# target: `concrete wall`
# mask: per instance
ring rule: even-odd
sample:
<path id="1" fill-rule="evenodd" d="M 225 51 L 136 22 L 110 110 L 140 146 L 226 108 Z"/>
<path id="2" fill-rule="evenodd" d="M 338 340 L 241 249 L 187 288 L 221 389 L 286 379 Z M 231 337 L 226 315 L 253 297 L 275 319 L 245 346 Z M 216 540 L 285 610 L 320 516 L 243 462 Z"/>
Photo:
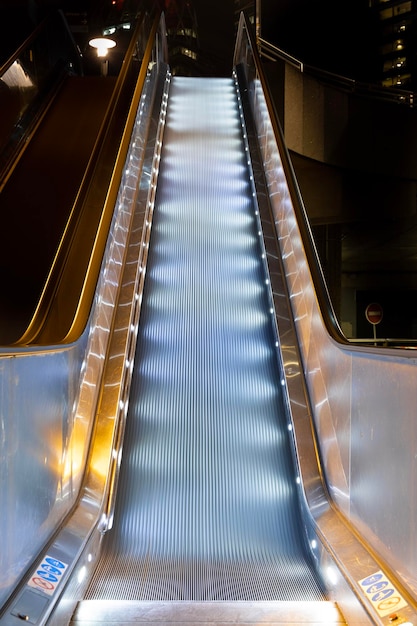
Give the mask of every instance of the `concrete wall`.
<path id="1" fill-rule="evenodd" d="M 417 336 L 417 317 L 408 303 L 417 297 L 417 110 L 398 103 L 388 102 L 333 87 L 283 62 L 265 63 L 265 69 L 306 210 L 315 238 L 320 258 L 337 315 L 348 336 L 362 335 L 363 312 L 358 304 L 359 292 L 365 299 L 376 298 L 389 303 L 394 297 L 402 313 L 401 320 L 387 314 L 380 329 L 384 336 Z"/>
<path id="2" fill-rule="evenodd" d="M 295 156 L 299 182 L 307 199 L 312 219 L 353 219 L 365 216 L 388 217 L 393 210 L 396 215 L 413 215 L 416 211 L 417 145 L 417 112 L 409 107 L 395 103 L 384 102 L 335 89 L 287 65 L 285 69 L 285 83 L 282 124 L 288 148 Z M 317 175 L 321 180 L 326 193 L 325 199 L 320 200 L 320 191 L 317 186 Z M 314 182 L 314 194 L 310 188 Z"/>

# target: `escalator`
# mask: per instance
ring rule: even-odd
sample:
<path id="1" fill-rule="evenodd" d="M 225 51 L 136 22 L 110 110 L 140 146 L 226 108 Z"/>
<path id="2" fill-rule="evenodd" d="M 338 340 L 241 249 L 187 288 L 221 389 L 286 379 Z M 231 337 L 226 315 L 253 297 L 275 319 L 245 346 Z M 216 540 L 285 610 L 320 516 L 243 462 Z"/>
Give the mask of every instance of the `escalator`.
<path id="1" fill-rule="evenodd" d="M 25 331 L 34 312 L 70 216 L 114 88 L 114 79 L 102 80 L 98 77 L 85 77 L 67 76 L 49 107 L 48 113 L 40 123 L 36 134 L 31 140 L 0 194 L 0 213 L 2 217 L 2 233 L 0 251 L 0 274 L 2 285 L 0 297 L 0 345 L 7 345 L 18 340 Z"/>
<path id="2" fill-rule="evenodd" d="M 272 141 L 260 81 L 249 76 L 254 66 L 250 37 L 243 32 L 232 79 L 171 77 L 162 53 L 163 36 L 156 36 L 157 55 L 145 59 L 147 78 L 141 95 L 90 317 L 79 340 L 37 351 L 30 347 L 6 363 L 16 380 L 31 366 L 31 388 L 42 387 L 47 370 L 54 401 L 31 408 L 42 428 L 34 445 L 15 456 L 10 491 L 1 493 L 3 507 L 16 499 L 24 511 L 32 475 L 49 472 L 48 482 L 39 480 L 42 510 L 31 493 L 34 516 L 26 521 L 28 538 L 39 528 L 44 534 L 34 548 L 25 549 L 12 593 L 0 612 L 0 625 L 14 626 L 22 621 L 43 626 L 145 623 L 269 623 L 364 624 L 414 623 L 413 595 L 355 527 L 341 505 L 335 507 L 329 494 L 344 495 L 344 450 L 326 422 L 328 434 L 319 420 L 321 410 L 329 404 L 324 394 L 316 399 L 333 374 L 316 365 L 303 372 L 304 347 L 311 336 L 319 348 L 320 326 L 297 302 L 316 301 L 315 289 L 299 286 L 306 263 L 295 265 L 291 244 L 299 255 L 304 254 L 283 172 L 275 163 L 276 140 Z M 28 419 L 17 423 L 11 438 L 9 422 L 3 419 L 4 441 L 28 441 Z M 12 531 L 8 516 L 4 530 L 16 540 L 10 550 L 10 564 L 27 537 Z M 337 341 L 327 333 L 326 355 L 329 359 Z M 276 199 L 288 212 L 284 219 L 274 216 Z M 249 110 L 252 99 L 255 103 L 252 120 Z M 50 452 L 59 450 L 51 463 Z"/>
<path id="3" fill-rule="evenodd" d="M 86 75 L 81 54 L 73 39 L 62 11 L 52 11 L 0 68 L 0 101 L 4 114 L 0 128 L 0 212 L 2 223 L 0 254 L 0 275 L 2 286 L 0 297 L 0 346 L 50 345 L 62 341 L 69 327 L 59 328 L 66 316 L 72 320 L 87 273 L 86 266 L 94 265 L 92 249 L 97 245 L 98 224 L 111 220 L 111 215 L 104 216 L 103 206 L 114 169 L 135 87 L 147 38 L 148 14 L 138 12 L 120 46 L 119 58 L 123 55 L 122 63 L 115 62 L 111 75 L 100 76 L 98 67 Z M 42 327 L 50 312 L 52 301 L 59 302 L 60 311 L 50 325 L 52 335 L 42 337 Z M 63 267 L 72 253 L 79 258 L 80 266 L 71 268 L 67 279 Z M 93 290 L 96 285 L 104 243 L 99 248 L 96 274 L 91 281 Z M 85 318 L 79 326 L 85 327 Z"/>
<path id="4" fill-rule="evenodd" d="M 114 526 L 106 538 L 106 556 L 101 561 L 86 598 L 110 600 L 323 600 L 323 587 L 305 550 L 282 395 L 280 389 L 275 342 L 258 229 L 233 79 L 200 79 L 173 77 L 170 91 L 138 340 Z"/>

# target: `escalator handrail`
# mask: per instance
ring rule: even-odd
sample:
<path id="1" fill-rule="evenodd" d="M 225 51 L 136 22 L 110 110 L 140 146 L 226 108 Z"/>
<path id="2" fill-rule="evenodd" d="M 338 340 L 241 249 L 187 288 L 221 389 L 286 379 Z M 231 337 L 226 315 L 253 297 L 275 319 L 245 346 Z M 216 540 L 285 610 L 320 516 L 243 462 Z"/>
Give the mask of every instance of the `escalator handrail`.
<path id="1" fill-rule="evenodd" d="M 239 27 L 245 28 L 251 47 L 256 73 L 262 88 L 271 123 L 278 147 L 291 198 L 296 216 L 308 263 L 323 319 L 330 336 L 338 343 L 351 346 L 354 340 L 348 340 L 342 332 L 333 307 L 319 259 L 317 250 L 291 160 L 287 149 L 278 115 L 263 69 L 254 34 L 248 26 L 249 22 L 243 11 Z M 237 58 L 238 46 L 235 47 L 234 66 L 238 65 L 241 61 Z"/>
<path id="2" fill-rule="evenodd" d="M 53 62 L 49 59 L 47 78 L 42 80 L 40 85 L 35 83 L 37 88 L 30 102 L 26 104 L 23 110 L 17 110 L 14 125 L 0 156 L 0 193 L 4 187 L 24 153 L 60 87 L 69 72 L 82 75 L 82 68 L 81 53 L 74 39 L 64 15 L 60 9 L 45 18 L 32 32 L 17 49 L 0 67 L 0 81 L 14 64 L 30 50 L 49 28 L 57 29 L 57 20 L 59 20 L 59 27 L 63 29 L 72 51 L 72 57 L 65 61 L 57 59 Z M 36 52 L 34 58 L 36 62 Z"/>
<path id="3" fill-rule="evenodd" d="M 300 280 L 297 286 L 300 301 L 307 285 L 310 293 L 306 297 L 305 315 L 297 306 L 291 311 L 291 299 L 286 278 L 285 259 L 296 248 L 303 233 L 300 225 L 300 232 L 295 234 L 295 247 L 288 246 L 281 255 L 283 272 L 275 271 L 271 278 L 275 298 L 277 293 L 276 315 L 279 336 L 283 338 L 281 354 L 289 410 L 291 417 L 290 428 L 294 435 L 295 457 L 302 487 L 301 500 L 310 515 L 319 540 L 335 561 L 341 574 L 337 583 L 331 583 L 337 591 L 338 603 L 343 611 L 348 623 L 382 623 L 381 616 L 377 614 L 375 605 L 370 605 L 359 582 L 371 571 L 381 571 L 385 574 L 409 605 L 410 614 L 415 615 L 414 595 L 402 576 L 393 566 L 391 560 L 381 555 L 373 542 L 375 535 L 366 534 L 366 520 L 361 527 L 361 514 L 353 513 L 351 507 L 345 505 L 351 491 L 344 492 L 342 482 L 334 481 L 336 458 L 340 448 L 336 429 L 340 427 L 340 437 L 354 437 L 352 432 L 361 422 L 352 422 L 351 415 L 346 419 L 342 397 L 344 394 L 350 412 L 355 394 L 354 382 L 365 375 L 363 364 L 354 371 L 353 358 L 349 358 L 341 371 L 351 385 L 350 394 L 339 393 L 336 383 L 341 380 L 340 372 L 334 376 L 334 353 L 338 360 L 342 354 L 371 352 L 368 363 L 384 359 L 379 351 L 375 360 L 376 350 L 368 346 L 362 349 L 355 346 L 352 350 L 350 341 L 340 341 L 336 333 L 327 336 L 321 353 L 312 346 L 320 343 L 321 335 L 326 335 L 329 329 L 324 323 L 318 330 L 308 311 L 313 299 L 317 299 L 313 306 L 315 316 L 320 303 L 316 282 L 310 291 L 312 275 Z M 304 209 L 301 199 L 297 198 L 297 183 L 287 154 L 277 118 L 272 122 L 274 111 L 265 80 L 261 86 L 265 91 L 260 98 L 262 106 L 266 100 L 270 117 L 265 124 L 269 129 L 265 132 L 265 127 L 254 133 L 260 144 L 269 140 L 274 146 L 264 159 L 260 153 L 260 167 L 273 154 L 270 162 L 276 164 L 275 158 L 277 147 L 290 197 L 288 203 L 292 210 L 271 214 L 271 204 L 266 208 L 268 225 L 271 218 L 273 227 L 275 219 L 284 220 L 293 212 L 299 222 L 299 215 L 296 208 Z M 240 29 L 237 41 L 234 66 L 239 70 L 243 67 L 242 76 L 249 65 L 248 57 L 254 68 L 256 49 L 253 36 L 249 40 L 250 26 L 242 13 L 239 28 L 245 30 L 248 36 L 241 47 L 242 55 L 238 58 Z M 305 322 L 311 332 L 312 340 L 308 346 L 297 330 Z M 266 178 L 265 183 L 273 177 L 277 170 L 265 168 Z M 303 239 L 304 249 L 292 259 L 297 263 L 307 252 Z M 316 384 L 316 372 L 320 372 L 325 384 Z M 251 86 L 245 75 L 241 81 L 248 92 Z M 326 404 L 326 418 L 319 414 L 322 404 Z M 282 231 L 284 237 L 292 236 L 291 227 Z M 358 392 L 359 411 L 366 411 Z M 367 478 L 361 475 L 358 483 L 369 485 Z M 335 441 L 332 451 L 327 443 L 333 436 Z M 376 387 L 369 391 L 370 396 L 381 380 L 371 372 L 371 378 L 379 379 Z M 404 395 L 404 387 L 398 383 L 399 395 Z M 271 255 L 276 255 L 276 247 L 270 244 Z M 399 380 L 390 374 L 389 382 Z M 353 490 L 358 485 L 354 483 L 348 486 Z M 387 446 L 391 449 L 394 444 L 389 440 Z M 340 451 L 347 456 L 347 448 Z M 251 101 L 252 113 L 256 107 Z M 275 138 L 269 132 L 272 126 Z M 348 351 L 342 343 L 350 345 Z M 335 424 L 334 412 L 339 421 Z M 409 355 L 401 353 L 400 359 Z M 401 366 L 401 378 L 405 371 Z M 260 82 L 260 73 L 255 78 Z M 275 239 L 275 245 L 279 245 L 279 240 Z M 263 196 L 268 197 L 268 189 Z M 346 421 L 347 427 L 340 425 Z M 299 199 L 301 207 L 296 206 Z M 330 375 L 330 384 L 326 384 Z M 350 474 L 348 480 L 354 480 Z M 340 485 L 340 496 L 337 492 Z"/>
<path id="4" fill-rule="evenodd" d="M 415 107 L 415 95 L 413 91 L 394 87 L 384 87 L 376 83 L 372 83 L 364 82 L 310 65 L 292 56 L 270 42 L 260 37 L 257 39 L 260 56 L 272 61 L 282 60 L 298 70 L 334 87 L 349 93 L 354 93 L 370 97 L 376 100 L 390 102 L 411 107 Z"/>
<path id="5" fill-rule="evenodd" d="M 260 47 L 262 48 L 262 42 L 257 41 L 246 15 L 242 11 L 241 27 L 245 28 L 249 41 L 257 75 L 262 87 L 272 127 L 277 143 L 288 187 L 301 236 L 319 307 L 323 322 L 330 337 L 342 347 L 347 347 L 351 350 L 366 352 L 374 351 L 392 353 L 393 349 L 397 354 L 401 351 L 401 356 L 413 358 L 417 343 L 413 340 L 382 338 L 375 339 L 347 338 L 341 328 L 332 303 L 305 207 L 279 119 L 273 98 L 262 65 Z M 323 78 L 327 76 L 327 81 L 336 76 L 306 65 L 283 53 L 283 60 L 298 68 L 300 72 L 310 71 Z M 403 95 L 407 100 L 408 104 L 412 107 L 413 97 L 412 92 L 399 92 L 397 102 L 403 102 Z M 235 58 L 234 63 L 239 61 Z M 235 56 L 237 52 L 236 45 Z"/>
<path id="6" fill-rule="evenodd" d="M 21 44 L 17 49 L 0 67 L 0 78 L 6 73 L 15 62 L 31 45 L 33 43 L 46 27 L 49 18 L 44 18 L 35 28 L 32 32 Z"/>
<path id="7" fill-rule="evenodd" d="M 111 169 L 111 174 L 96 235 L 89 254 L 84 253 L 86 260 L 85 274 L 80 289 L 80 296 L 77 302 L 71 302 L 72 314 L 68 323 L 57 331 L 54 321 L 59 314 L 53 311 L 59 306 L 60 295 L 74 279 L 74 272 L 68 261 L 70 253 L 77 249 L 77 239 L 82 227 L 82 217 L 86 218 L 86 207 L 90 196 L 94 191 L 94 185 L 98 183 L 98 168 L 104 165 L 105 149 L 111 140 L 111 131 L 118 115 L 118 107 L 130 68 L 130 63 L 147 14 L 142 13 L 137 23 L 127 51 L 109 104 L 69 218 L 35 312 L 26 331 L 14 345 L 18 346 L 60 344 L 66 344 L 75 341 L 82 333 L 87 323 L 92 303 L 110 223 L 118 191 L 138 103 L 143 87 L 152 51 L 153 41 L 160 19 L 160 11 L 154 18 L 136 83 L 135 91 L 132 97 L 121 140 L 118 141 L 117 150 Z"/>

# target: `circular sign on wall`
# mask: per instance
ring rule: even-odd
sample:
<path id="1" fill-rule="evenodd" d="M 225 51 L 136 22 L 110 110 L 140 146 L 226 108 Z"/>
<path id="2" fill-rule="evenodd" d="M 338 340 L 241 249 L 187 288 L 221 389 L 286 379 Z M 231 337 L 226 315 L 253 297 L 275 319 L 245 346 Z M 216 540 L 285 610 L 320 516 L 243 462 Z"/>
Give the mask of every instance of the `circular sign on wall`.
<path id="1" fill-rule="evenodd" d="M 383 316 L 383 311 L 382 306 L 378 303 L 371 303 L 366 307 L 365 314 L 367 321 L 372 324 L 375 325 L 379 324 L 382 320 Z"/>

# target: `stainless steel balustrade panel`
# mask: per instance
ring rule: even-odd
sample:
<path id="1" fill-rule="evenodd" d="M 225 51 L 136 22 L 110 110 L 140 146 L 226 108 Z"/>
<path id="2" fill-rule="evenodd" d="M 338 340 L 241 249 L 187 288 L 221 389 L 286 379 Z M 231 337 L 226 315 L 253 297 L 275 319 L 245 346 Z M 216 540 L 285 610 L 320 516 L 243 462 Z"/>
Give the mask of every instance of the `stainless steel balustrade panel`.
<path id="1" fill-rule="evenodd" d="M 331 496 L 345 515 L 356 527 L 363 538 L 401 578 L 416 597 L 417 591 L 417 554 L 415 536 L 417 509 L 417 494 L 415 480 L 417 466 L 416 443 L 417 365 L 415 351 L 339 345 L 331 338 L 323 322 L 295 214 L 261 87 L 258 81 L 253 81 L 253 109 L 257 114 L 256 122 L 277 234 L 279 240 L 298 338 L 327 482 Z"/>
<path id="2" fill-rule="evenodd" d="M 17 582 L 74 501 L 74 491 L 79 483 L 79 465 L 86 451 L 75 445 L 73 435 L 75 428 L 75 412 L 72 407 L 77 404 L 81 382 L 80 371 L 86 348 L 87 337 L 83 335 L 78 344 L 59 349 L 20 350 L 7 354 L 5 349 L 0 351 L 0 581 L 0 607 L 4 604 Z M 88 432 L 88 421 L 80 420 Z"/>
<path id="3" fill-rule="evenodd" d="M 114 525 L 105 539 L 105 551 L 85 599 L 168 600 L 320 600 L 325 596 L 306 554 L 297 496 L 297 490 L 280 388 L 280 377 L 266 281 L 233 80 L 175 77 L 171 85 L 141 316 Z"/>
<path id="4" fill-rule="evenodd" d="M 40 553 L 75 504 L 84 475 L 90 434 L 97 408 L 97 402 L 114 313 L 119 295 L 119 287 L 135 203 L 134 191 L 141 172 L 143 152 L 146 146 L 146 123 L 150 97 L 145 98 L 138 110 L 131 148 L 128 154 L 128 165 L 123 174 L 114 214 L 89 322 L 82 336 L 74 343 L 63 346 L 16 348 L 0 348 L 0 564 L 0 609 L 4 605 L 27 569 L 28 577 L 41 559 Z M 85 525 L 93 523 L 93 511 L 98 513 L 102 496 L 101 491 L 105 478 L 96 475 L 94 491 L 90 489 L 83 522 L 78 521 L 77 531 L 82 534 Z M 67 533 L 62 543 L 71 554 L 72 546 Z M 145 93 L 151 93 L 154 77 L 150 76 Z M 5 614 L 0 622 L 10 624 L 11 615 Z"/>

